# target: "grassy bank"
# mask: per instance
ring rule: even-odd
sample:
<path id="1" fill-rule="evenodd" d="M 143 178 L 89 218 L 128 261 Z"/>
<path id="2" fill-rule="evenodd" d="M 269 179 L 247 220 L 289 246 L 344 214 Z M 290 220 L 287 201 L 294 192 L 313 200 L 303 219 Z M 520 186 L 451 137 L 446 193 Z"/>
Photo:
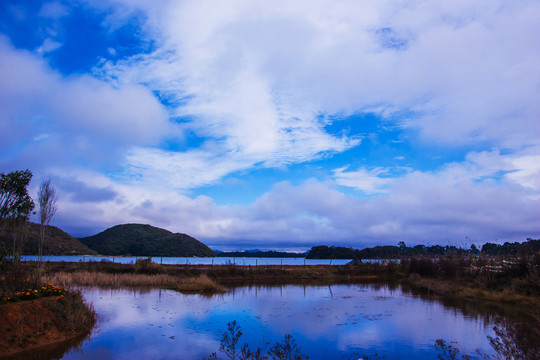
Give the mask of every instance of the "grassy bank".
<path id="1" fill-rule="evenodd" d="M 279 285 L 294 284 L 301 285 L 346 283 L 372 281 L 378 280 L 405 283 L 423 290 L 427 293 L 502 303 L 523 305 L 540 315 L 540 256 L 534 256 L 515 259 L 450 256 L 438 259 L 426 258 L 413 258 L 403 259 L 399 262 L 379 263 L 358 263 L 354 265 L 332 266 L 317 265 L 313 266 L 282 266 L 192 265 L 160 265 L 152 262 L 148 259 L 139 259 L 136 264 L 125 264 L 106 262 L 88 262 L 84 263 L 52 262 L 46 264 L 44 277 L 55 284 L 66 286 L 97 286 L 106 287 L 149 286 L 175 289 L 181 291 L 221 292 L 226 287 L 249 285 Z M 35 264 L 31 262 L 21 264 L 26 267 L 26 272 L 31 273 Z"/>
<path id="2" fill-rule="evenodd" d="M 460 298 L 471 300 L 477 300 L 521 307 L 534 315 L 540 324 L 540 297 L 536 296 L 524 295 L 517 293 L 509 287 L 502 290 L 494 290 L 486 288 L 478 287 L 475 282 L 470 282 L 457 279 L 453 280 L 432 278 L 424 278 L 417 275 L 413 275 L 403 281 L 416 288 L 423 289 L 425 293 L 429 293 L 447 297 Z"/>
<path id="3" fill-rule="evenodd" d="M 264 285 L 284 285 L 288 284 L 301 285 L 327 285 L 339 283 L 347 283 L 372 280 L 381 278 L 389 280 L 386 269 L 383 265 L 375 264 L 360 267 L 351 265 L 337 266 L 314 265 L 310 266 L 293 266 L 279 265 L 271 266 L 199 265 L 160 265 L 144 259 L 134 264 L 126 264 L 106 262 L 50 262 L 45 264 L 43 278 L 52 283 L 66 287 L 88 286 L 113 288 L 124 287 L 138 287 L 143 286 L 167 288 L 185 292 L 217 293 L 222 292 L 227 288 L 239 286 Z M 31 274 L 35 271 L 36 263 L 32 262 L 25 262 L 21 264 L 25 273 Z"/>
<path id="4" fill-rule="evenodd" d="M 127 264 L 107 262 L 51 262 L 46 264 L 45 273 L 51 273 L 64 272 L 69 273 L 85 271 L 95 273 L 124 274 L 151 275 L 164 274 L 181 278 L 198 276 L 203 274 L 219 282 L 223 281 L 246 280 L 274 280 L 287 282 L 297 280 L 347 280 L 357 277 L 376 276 L 380 277 L 387 275 L 385 266 L 377 264 L 369 264 L 362 266 L 345 265 L 341 266 L 315 265 L 261 265 L 257 266 L 227 265 L 176 265 L 166 264 L 162 265 L 139 259 L 136 264 Z M 27 262 L 23 264 L 31 269 L 35 265 L 31 262 Z"/>
<path id="5" fill-rule="evenodd" d="M 517 258 L 509 260 L 502 258 L 460 257 L 447 257 L 439 259 L 417 258 L 402 260 L 400 264 L 393 265 L 396 276 L 400 276 L 403 282 L 424 290 L 429 293 L 452 297 L 485 301 L 503 304 L 519 305 L 535 316 L 538 320 L 540 316 L 540 260 L 538 256 Z"/>
<path id="6" fill-rule="evenodd" d="M 34 299 L 29 299 L 31 293 L 27 291 L 23 296 L 14 296 L 19 298 L 0 305 L 0 357 L 9 357 L 16 354 L 20 357 L 22 353 L 34 353 L 39 349 L 50 347 L 55 344 L 76 340 L 83 338 L 91 331 L 96 320 L 95 313 L 92 307 L 85 303 L 79 292 L 63 291 L 51 295 L 41 297 L 34 294 Z"/>
<path id="7" fill-rule="evenodd" d="M 140 286 L 146 286 L 166 288 L 184 292 L 202 292 L 207 293 L 224 292 L 227 287 L 247 285 L 298 284 L 312 284 L 344 282 L 355 280 L 362 275 L 356 273 L 352 267 L 347 269 L 327 266 L 309 266 L 305 267 L 293 266 L 268 266 L 262 267 L 223 265 L 210 266 L 190 265 L 161 265 L 153 263 L 122 264 L 102 262 L 92 263 L 47 263 L 45 278 L 53 283 L 65 286 L 127 287 Z"/>
<path id="8" fill-rule="evenodd" d="M 371 281 L 378 281 L 382 286 L 398 286 L 403 283 L 403 291 L 409 291 L 415 296 L 440 295 L 439 301 L 451 303 L 463 303 L 465 308 L 484 307 L 494 308 L 490 316 L 513 320 L 500 327 L 513 343 L 527 341 L 521 348 L 535 352 L 539 348 L 534 344 L 540 344 L 540 296 L 539 263 L 537 258 L 512 259 L 468 257 L 446 257 L 438 259 L 424 258 L 410 258 L 388 263 L 362 263 L 340 266 L 287 266 L 183 265 L 159 265 L 147 260 L 139 261 L 135 264 L 122 264 L 106 262 L 68 263 L 46 263 L 44 278 L 54 284 L 66 287 L 89 286 L 113 288 L 146 286 L 173 289 L 182 292 L 212 294 L 235 286 L 258 285 L 325 285 Z M 33 273 L 36 264 L 30 262 L 21 264 L 25 273 Z M 514 311 L 520 313 L 518 317 L 507 316 Z"/>

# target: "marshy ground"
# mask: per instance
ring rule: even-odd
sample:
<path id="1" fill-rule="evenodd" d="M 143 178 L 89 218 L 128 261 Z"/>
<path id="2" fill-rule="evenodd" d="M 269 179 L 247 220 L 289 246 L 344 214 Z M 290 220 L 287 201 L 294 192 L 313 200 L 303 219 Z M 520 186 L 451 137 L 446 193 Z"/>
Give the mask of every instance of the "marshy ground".
<path id="1" fill-rule="evenodd" d="M 333 266 L 316 265 L 312 266 L 294 266 L 176 265 L 160 265 L 143 258 L 134 264 L 124 264 L 105 262 L 70 263 L 66 262 L 46 263 L 42 280 L 66 288 L 86 287 L 107 288 L 143 287 L 172 289 L 180 292 L 208 294 L 222 293 L 239 286 L 254 285 L 318 285 L 345 284 L 370 281 L 406 286 L 423 295 L 451 298 L 499 306 L 506 310 L 514 308 L 526 316 L 520 316 L 530 332 L 540 340 L 540 266 L 539 256 L 509 260 L 493 258 L 447 257 L 439 259 L 421 258 L 402 259 L 398 262 L 372 262 Z M 24 324 L 19 320 L 4 320 L 3 333 L 7 334 L 4 346 L 11 346 L 5 353 L 42 346 L 54 339 L 60 341 L 88 331 L 90 320 L 76 321 L 76 319 L 93 318 L 83 313 L 81 306 L 85 307 L 91 316 L 92 310 L 85 306 L 81 299 L 67 307 L 55 298 L 24 301 L 0 305 L 0 316 L 8 317 L 17 314 L 32 319 L 31 312 L 40 313 L 40 319 L 35 319 L 33 324 Z M 13 281 L 8 271 L 0 275 L 0 298 L 6 298 L 17 291 L 17 281 Z M 32 262 L 20 263 L 16 279 L 24 280 L 21 274 L 33 274 L 37 265 Z M 70 320 L 56 328 L 51 325 L 50 317 L 55 318 L 60 314 Z M 75 322 L 86 325 L 85 329 L 74 327 Z M 40 336 L 47 340 L 31 343 Z"/>

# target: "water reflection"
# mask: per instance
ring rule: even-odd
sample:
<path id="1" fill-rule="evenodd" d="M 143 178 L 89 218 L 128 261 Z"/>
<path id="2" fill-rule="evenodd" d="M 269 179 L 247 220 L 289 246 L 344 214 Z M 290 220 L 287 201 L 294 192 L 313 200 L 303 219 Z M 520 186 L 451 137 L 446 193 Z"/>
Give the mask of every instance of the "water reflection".
<path id="1" fill-rule="evenodd" d="M 39 350 L 29 350 L 12 356 L 2 357 L 0 353 L 1 358 L 5 360 L 38 360 L 61 359 L 68 352 L 81 349 L 82 344 L 89 339 L 89 335 L 88 334 L 68 340 L 59 344 L 55 344 L 49 345 L 39 348 Z"/>
<path id="2" fill-rule="evenodd" d="M 491 321 L 473 309 L 464 312 L 459 308 L 449 307 L 439 301 L 430 301 L 400 288 L 377 284 L 359 284 L 361 285 L 285 286 L 247 286 L 234 288 L 228 293 L 209 298 L 196 295 L 185 295 L 167 290 L 118 290 L 84 289 L 85 297 L 93 303 L 100 318 L 98 326 L 91 338 L 78 349 L 74 349 L 65 355 L 64 359 L 125 359 L 142 358 L 165 359 L 200 359 L 219 349 L 219 342 L 228 322 L 236 320 L 243 329 L 242 341 L 255 347 L 280 341 L 285 333 L 291 333 L 303 351 L 312 359 L 335 359 L 354 352 L 384 354 L 389 359 L 436 359 L 433 345 L 436 339 L 456 340 L 464 352 L 472 353 L 477 348 L 486 352 L 492 351 L 486 335 L 494 335 Z"/>

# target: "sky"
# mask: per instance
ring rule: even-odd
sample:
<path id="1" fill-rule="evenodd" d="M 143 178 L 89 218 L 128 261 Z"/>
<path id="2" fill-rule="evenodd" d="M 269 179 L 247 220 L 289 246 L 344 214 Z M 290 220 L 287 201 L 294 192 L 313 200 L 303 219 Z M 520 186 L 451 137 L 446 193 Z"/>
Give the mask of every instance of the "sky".
<path id="1" fill-rule="evenodd" d="M 303 251 L 320 244 L 360 248 L 397 243 L 469 247 L 473 244 L 513 242 L 540 236 L 540 0 L 367 1 L 315 0 L 203 0 L 183 1 L 117 0 L 29 1 L 4 0 L 0 2 L 0 173 L 30 168 L 34 176 L 29 190 L 34 197 L 41 181 L 50 179 L 58 194 L 58 211 L 51 223 L 76 237 L 90 236 L 119 223 L 144 223 L 193 236 L 217 250 L 261 249 Z"/>

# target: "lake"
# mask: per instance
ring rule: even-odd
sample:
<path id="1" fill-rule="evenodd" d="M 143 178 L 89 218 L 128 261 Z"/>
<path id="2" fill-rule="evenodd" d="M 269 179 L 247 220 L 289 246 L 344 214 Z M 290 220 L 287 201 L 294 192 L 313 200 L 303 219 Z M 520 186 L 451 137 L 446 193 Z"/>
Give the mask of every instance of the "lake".
<path id="1" fill-rule="evenodd" d="M 437 359 L 434 342 L 439 338 L 456 342 L 465 353 L 474 353 L 475 349 L 492 352 L 486 335 L 493 335 L 491 317 L 476 310 L 445 305 L 441 301 L 418 296 L 399 287 L 377 284 L 352 284 L 353 285 L 305 286 L 290 285 L 273 287 L 255 286 L 236 287 L 226 294 L 209 297 L 198 295 L 187 295 L 168 290 L 132 290 L 128 289 L 110 290 L 90 288 L 83 289 L 84 297 L 95 306 L 99 318 L 98 325 L 91 336 L 78 347 L 63 354 L 64 359 L 202 359 L 215 351 L 219 353 L 220 341 L 228 323 L 234 320 L 239 324 L 243 333 L 239 344 L 246 342 L 253 348 L 259 346 L 268 348 L 267 343 L 273 344 L 282 340 L 286 333 L 292 334 L 303 353 L 311 359 L 350 359 L 359 359 L 357 353 L 369 355 L 376 353 L 390 359 Z"/>
<path id="2" fill-rule="evenodd" d="M 188 257 L 152 257 L 152 261 L 159 264 L 186 265 L 228 265 L 228 264 L 257 266 L 258 265 L 344 265 L 350 262 L 352 259 L 319 259 L 291 258 L 264 258 L 242 257 L 220 257 L 210 258 Z M 91 261 L 98 262 L 102 261 L 129 264 L 135 263 L 137 259 L 144 259 L 148 257 L 122 256 L 44 256 L 44 261 L 57 262 L 89 262 Z M 39 256 L 31 255 L 22 255 L 22 261 L 37 261 Z"/>

